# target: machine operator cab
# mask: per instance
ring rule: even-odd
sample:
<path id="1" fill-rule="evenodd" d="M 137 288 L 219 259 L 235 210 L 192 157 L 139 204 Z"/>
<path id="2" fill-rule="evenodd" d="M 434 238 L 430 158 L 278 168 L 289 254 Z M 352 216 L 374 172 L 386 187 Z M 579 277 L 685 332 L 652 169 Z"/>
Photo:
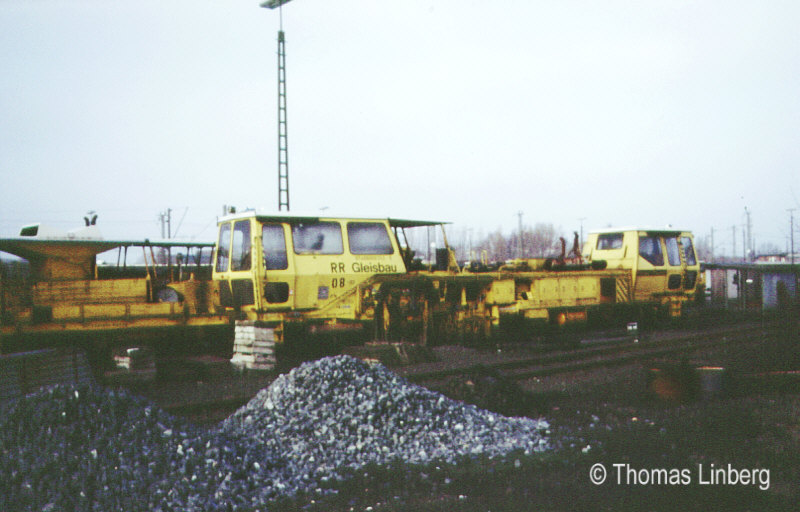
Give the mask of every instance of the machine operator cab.
<path id="1" fill-rule="evenodd" d="M 582 254 L 592 260 L 606 260 L 608 269 L 622 269 L 631 271 L 631 301 L 657 303 L 668 308 L 671 316 L 679 316 L 682 302 L 694 297 L 700 269 L 693 242 L 693 236 L 690 231 L 671 229 L 609 229 L 590 232 Z"/>
<path id="2" fill-rule="evenodd" d="M 309 312 L 336 309 L 335 317 L 358 317 L 359 286 L 375 274 L 405 274 L 412 265 L 413 255 L 405 235 L 406 228 L 435 226 L 442 223 L 382 218 L 335 218 L 291 215 L 260 214 L 253 210 L 221 217 L 218 221 L 218 234 L 213 273 L 214 284 L 216 288 L 214 300 L 218 309 L 240 311 L 255 319 L 269 318 L 269 313 L 300 311 Z"/>

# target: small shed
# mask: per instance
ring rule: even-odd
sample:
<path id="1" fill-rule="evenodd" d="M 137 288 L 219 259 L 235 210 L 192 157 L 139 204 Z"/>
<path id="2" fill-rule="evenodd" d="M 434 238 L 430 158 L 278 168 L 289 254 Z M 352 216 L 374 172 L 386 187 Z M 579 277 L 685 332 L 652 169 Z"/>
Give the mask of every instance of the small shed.
<path id="1" fill-rule="evenodd" d="M 707 280 L 711 287 L 711 304 L 743 310 L 769 310 L 791 305 L 798 301 L 798 277 L 800 277 L 800 266 L 787 263 L 724 263 L 720 264 L 706 264 Z"/>

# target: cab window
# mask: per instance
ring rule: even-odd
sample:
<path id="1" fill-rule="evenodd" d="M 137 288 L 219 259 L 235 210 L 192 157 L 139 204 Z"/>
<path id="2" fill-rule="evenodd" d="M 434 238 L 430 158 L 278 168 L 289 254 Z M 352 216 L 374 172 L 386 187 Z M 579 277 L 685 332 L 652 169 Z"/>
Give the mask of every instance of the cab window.
<path id="1" fill-rule="evenodd" d="M 283 225 L 265 224 L 262 227 L 262 242 L 265 270 L 283 270 L 288 268 L 288 261 Z"/>
<path id="2" fill-rule="evenodd" d="M 251 269 L 251 251 L 250 224 L 249 220 L 235 222 L 233 232 L 233 242 L 231 260 L 231 271 L 242 271 Z"/>
<path id="3" fill-rule="evenodd" d="M 691 266 L 696 265 L 697 261 L 696 259 L 692 241 L 691 237 L 681 237 L 681 243 L 683 247 L 685 260 L 687 265 Z"/>
<path id="4" fill-rule="evenodd" d="M 365 255 L 386 255 L 394 252 L 389 235 L 384 224 L 376 223 L 351 222 L 347 224 L 347 228 L 350 251 L 352 254 Z"/>
<path id="5" fill-rule="evenodd" d="M 230 243 L 230 233 L 231 227 L 230 223 L 224 223 L 220 228 L 219 237 L 217 247 L 216 270 L 218 272 L 223 272 L 227 271 L 228 267 Z"/>
<path id="6" fill-rule="evenodd" d="M 314 224 L 300 224 L 293 226 L 292 233 L 294 249 L 297 254 L 343 254 L 343 243 L 341 229 L 339 223 L 329 222 L 321 222 Z"/>
<path id="7" fill-rule="evenodd" d="M 664 266 L 664 260 L 659 237 L 645 236 L 639 238 L 639 255 L 654 266 Z"/>
<path id="8" fill-rule="evenodd" d="M 622 248 L 623 244 L 623 233 L 609 233 L 607 234 L 599 234 L 597 242 L 597 250 L 613 250 Z"/>
<path id="9" fill-rule="evenodd" d="M 671 266 L 680 266 L 681 262 L 680 255 L 680 251 L 678 246 L 678 242 L 677 238 L 667 237 L 669 238 L 665 238 L 666 247 L 667 251 L 668 261 Z"/>

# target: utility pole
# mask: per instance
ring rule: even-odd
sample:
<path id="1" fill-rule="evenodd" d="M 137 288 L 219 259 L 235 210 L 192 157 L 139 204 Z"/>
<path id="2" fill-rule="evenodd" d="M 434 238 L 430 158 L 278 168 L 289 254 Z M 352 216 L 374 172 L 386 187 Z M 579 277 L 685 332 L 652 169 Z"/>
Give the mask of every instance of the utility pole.
<path id="1" fill-rule="evenodd" d="M 161 238 L 172 238 L 172 208 L 167 208 L 167 211 L 158 214 L 158 218 L 161 222 Z M 166 227 L 166 231 L 164 230 Z"/>
<path id="2" fill-rule="evenodd" d="M 171 210 L 169 207 L 166 211 L 159 214 L 159 218 L 161 223 L 161 239 L 167 239 L 171 238 Z"/>
<path id="3" fill-rule="evenodd" d="M 171 239 L 171 208 L 168 208 L 166 211 L 159 214 L 159 218 L 161 223 L 161 239 Z M 166 251 L 163 247 L 159 250 L 160 258 L 168 264 L 171 260 L 171 249 L 167 247 Z M 164 232 L 166 227 L 166 233 Z"/>
<path id="4" fill-rule="evenodd" d="M 732 260 L 735 260 L 736 254 L 736 225 L 732 226 L 732 248 L 733 246 L 732 255 Z"/>
<path id="5" fill-rule="evenodd" d="M 743 250 L 743 262 L 747 262 L 747 241 L 746 224 L 744 224 L 740 227 L 742 228 Z"/>
<path id="6" fill-rule="evenodd" d="M 748 261 L 748 252 L 750 255 L 750 260 L 754 259 L 754 252 L 753 247 L 752 232 L 751 213 L 746 206 L 745 208 L 746 222 L 746 237 L 745 260 Z M 743 235 L 744 237 L 744 230 Z"/>
<path id="7" fill-rule="evenodd" d="M 519 235 L 518 256 L 520 259 L 524 258 L 524 246 L 523 231 L 522 220 L 523 214 L 522 210 L 517 212 L 518 218 L 518 229 Z"/>
<path id="8" fill-rule="evenodd" d="M 710 255 L 711 263 L 714 263 L 714 229 L 712 226 L 711 230 L 710 239 L 710 250 L 711 254 Z"/>
<path id="9" fill-rule="evenodd" d="M 792 268 L 794 268 L 795 261 L 794 258 L 794 237 L 793 216 L 794 208 L 788 209 L 788 211 L 790 214 L 790 242 L 791 248 L 790 257 Z"/>
<path id="10" fill-rule="evenodd" d="M 790 256 L 794 288 L 795 297 L 797 297 L 798 277 L 795 266 L 794 249 L 794 236 L 793 217 L 793 213 L 795 209 L 790 209 L 790 229 L 791 251 L 791 258 Z"/>

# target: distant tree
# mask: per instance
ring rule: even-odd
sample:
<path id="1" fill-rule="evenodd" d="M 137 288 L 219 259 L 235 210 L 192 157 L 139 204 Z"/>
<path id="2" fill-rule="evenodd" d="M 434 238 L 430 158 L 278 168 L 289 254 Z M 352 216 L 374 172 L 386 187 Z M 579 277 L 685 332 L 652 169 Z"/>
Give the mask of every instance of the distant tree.
<path id="1" fill-rule="evenodd" d="M 457 260 L 462 262 L 470 260 L 480 261 L 484 253 L 488 262 L 501 262 L 516 258 L 521 254 L 525 258 L 540 258 L 557 256 L 561 249 L 559 239 L 562 235 L 551 223 L 538 223 L 533 226 L 523 226 L 521 236 L 519 230 L 515 229 L 506 235 L 500 226 L 487 234 L 480 228 L 471 228 L 463 226 L 452 226 L 447 229 L 447 237 L 449 245 L 456 253 Z M 408 230 L 408 244 L 415 252 L 415 257 L 427 260 L 430 244 L 434 242 L 441 247 L 441 234 L 438 228 Z M 566 237 L 567 251 L 572 247 L 572 237 Z"/>
<path id="2" fill-rule="evenodd" d="M 474 245 L 474 249 L 479 256 L 482 251 L 486 251 L 489 261 L 500 262 L 518 257 L 521 253 L 524 258 L 541 257 L 550 257 L 560 253 L 560 244 L 559 239 L 561 235 L 552 224 L 538 223 L 533 227 L 523 226 L 522 233 L 518 230 L 514 230 L 506 236 L 499 227 Z M 572 244 L 570 239 L 567 244 Z"/>
<path id="3" fill-rule="evenodd" d="M 769 242 L 760 244 L 758 250 L 757 255 L 774 255 L 788 252 L 782 249 L 774 243 Z"/>
<path id="4" fill-rule="evenodd" d="M 490 261 L 503 261 L 513 258 L 512 254 L 511 243 L 508 237 L 503 235 L 501 228 L 498 228 L 497 230 L 489 234 L 484 241 L 479 244 L 481 252 L 485 250 Z"/>
<path id="5" fill-rule="evenodd" d="M 714 257 L 714 256 L 711 244 L 710 236 L 699 236 L 694 239 L 695 250 L 697 254 L 697 258 L 702 261 L 711 263 Z"/>
<path id="6" fill-rule="evenodd" d="M 525 244 L 524 244 L 526 256 L 539 258 L 552 256 L 560 253 L 560 245 L 559 238 L 564 236 L 556 230 L 552 224 L 538 223 L 532 228 L 524 229 L 525 239 Z M 571 244 L 571 240 L 567 240 L 567 245 Z"/>

